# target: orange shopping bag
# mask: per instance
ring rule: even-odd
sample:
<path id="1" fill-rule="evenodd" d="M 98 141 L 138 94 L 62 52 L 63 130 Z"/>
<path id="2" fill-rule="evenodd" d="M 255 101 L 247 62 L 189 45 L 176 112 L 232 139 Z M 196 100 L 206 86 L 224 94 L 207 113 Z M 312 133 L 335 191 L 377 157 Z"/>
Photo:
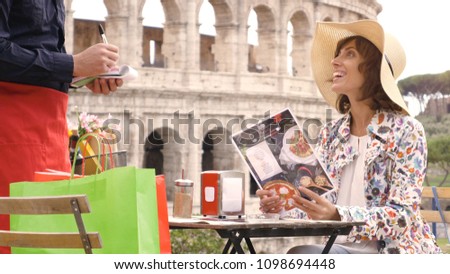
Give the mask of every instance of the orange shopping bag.
<path id="1" fill-rule="evenodd" d="M 168 214 L 167 201 L 166 190 L 165 179 L 164 175 L 156 175 L 156 187 L 158 210 L 158 217 L 159 221 L 158 224 L 159 228 L 160 244 L 160 254 L 170 254 L 171 252 L 170 231 L 169 233 Z"/>
<path id="2" fill-rule="evenodd" d="M 66 180 L 71 179 L 71 173 L 67 172 L 59 171 L 51 169 L 45 169 L 45 171 L 37 171 L 34 173 L 34 177 L 33 181 L 36 182 L 42 182 L 53 181 Z M 80 178 L 84 176 L 74 174 L 73 178 Z"/>

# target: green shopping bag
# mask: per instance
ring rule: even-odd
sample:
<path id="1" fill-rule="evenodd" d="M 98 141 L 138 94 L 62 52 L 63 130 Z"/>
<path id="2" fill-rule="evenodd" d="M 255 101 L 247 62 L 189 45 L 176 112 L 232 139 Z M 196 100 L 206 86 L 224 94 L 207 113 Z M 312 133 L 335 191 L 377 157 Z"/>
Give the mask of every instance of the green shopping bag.
<path id="1" fill-rule="evenodd" d="M 10 196 L 45 196 L 75 194 L 87 194 L 91 208 L 91 213 L 83 214 L 83 219 L 88 232 L 99 232 L 102 239 L 103 247 L 99 249 L 93 249 L 93 253 L 112 254 L 118 254 L 159 253 L 158 209 L 157 205 L 155 176 L 154 169 L 141 169 L 130 166 L 107 170 L 99 174 L 76 179 L 47 182 L 22 182 L 10 184 Z M 11 230 L 53 232 L 78 232 L 73 216 L 51 215 L 30 216 L 24 215 L 11 215 Z M 11 253 L 83 253 L 83 250 L 69 249 L 47 249 L 13 248 Z"/>

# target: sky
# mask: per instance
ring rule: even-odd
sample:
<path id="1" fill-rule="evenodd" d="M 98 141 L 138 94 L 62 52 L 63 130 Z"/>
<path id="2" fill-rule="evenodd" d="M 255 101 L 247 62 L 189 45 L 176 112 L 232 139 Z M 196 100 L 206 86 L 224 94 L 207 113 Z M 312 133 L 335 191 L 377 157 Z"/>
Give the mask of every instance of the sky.
<path id="1" fill-rule="evenodd" d="M 386 31 L 391 33 L 398 38 L 405 50 L 407 58 L 406 70 L 400 75 L 399 80 L 406 78 L 413 75 L 424 74 L 432 74 L 444 72 L 450 69 L 450 37 L 448 28 L 450 27 L 450 0 L 377 0 L 383 7 L 383 11 L 378 15 L 378 19 Z M 72 10 L 75 10 L 74 17 L 88 19 L 103 20 L 107 13 L 102 0 L 73 0 Z M 160 6 L 160 0 L 148 0 L 144 7 L 144 25 L 149 26 L 157 26 L 161 27 L 164 20 L 164 15 Z M 207 27 L 214 25 L 214 19 L 202 17 L 202 14 L 212 14 L 212 8 L 209 4 L 200 10 L 200 32 L 206 34 L 213 34 Z M 152 16 L 145 16 L 145 13 L 150 13 L 152 10 Z M 156 9 L 161 9 L 161 12 L 154 12 Z M 156 8 L 151 3 L 158 5 Z"/>
<path id="2" fill-rule="evenodd" d="M 449 33 L 450 21 L 450 1 L 446 0 L 377 0 L 384 7 L 383 11 L 379 14 L 378 19 L 383 26 L 386 32 L 392 33 L 401 43 L 405 50 L 407 58 L 407 62 L 405 70 L 399 79 L 418 74 L 432 74 L 444 72 L 450 69 L 450 37 Z"/>

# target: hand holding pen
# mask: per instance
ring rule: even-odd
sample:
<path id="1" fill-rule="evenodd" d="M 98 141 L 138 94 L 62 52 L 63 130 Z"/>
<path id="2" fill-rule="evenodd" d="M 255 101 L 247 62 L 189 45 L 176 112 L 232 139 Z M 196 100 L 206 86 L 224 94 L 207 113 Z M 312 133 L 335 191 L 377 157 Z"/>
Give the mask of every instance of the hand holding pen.
<path id="1" fill-rule="evenodd" d="M 119 57 L 119 51 L 118 47 L 108 43 L 103 27 L 100 24 L 98 27 L 100 35 L 103 41 L 103 43 L 96 44 L 73 56 L 74 65 L 73 76 L 76 77 L 92 76 L 104 73 L 116 68 Z M 114 91 L 123 84 L 123 79 L 97 79 L 86 86 L 95 93 L 99 93 L 108 94 L 112 91 Z"/>
<path id="2" fill-rule="evenodd" d="M 118 87 L 122 86 L 123 82 L 121 79 L 97 79 L 97 80 L 93 82 L 90 86 L 88 84 L 87 87 L 89 88 L 95 93 L 102 93 L 108 95 L 111 91 L 115 91 Z M 103 43 L 109 46 L 109 44 L 103 27 L 100 23 L 98 26 L 100 36 L 101 36 Z M 114 67 L 108 66 L 108 71 L 110 71 L 115 68 Z"/>

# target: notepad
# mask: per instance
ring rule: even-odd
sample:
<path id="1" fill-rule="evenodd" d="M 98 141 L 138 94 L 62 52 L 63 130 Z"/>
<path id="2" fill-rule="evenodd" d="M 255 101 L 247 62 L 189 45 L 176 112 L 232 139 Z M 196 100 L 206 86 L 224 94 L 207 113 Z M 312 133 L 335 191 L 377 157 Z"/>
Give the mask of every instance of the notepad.
<path id="1" fill-rule="evenodd" d="M 111 79 L 111 78 L 122 79 L 125 81 L 131 81 L 137 79 L 138 75 L 138 73 L 135 69 L 128 65 L 123 65 L 118 68 L 119 69 L 114 69 L 106 73 L 100 74 L 100 75 L 84 77 L 75 77 L 71 83 L 71 87 L 74 88 L 80 88 L 90 83 L 96 79 L 98 78 L 102 78 Z"/>

